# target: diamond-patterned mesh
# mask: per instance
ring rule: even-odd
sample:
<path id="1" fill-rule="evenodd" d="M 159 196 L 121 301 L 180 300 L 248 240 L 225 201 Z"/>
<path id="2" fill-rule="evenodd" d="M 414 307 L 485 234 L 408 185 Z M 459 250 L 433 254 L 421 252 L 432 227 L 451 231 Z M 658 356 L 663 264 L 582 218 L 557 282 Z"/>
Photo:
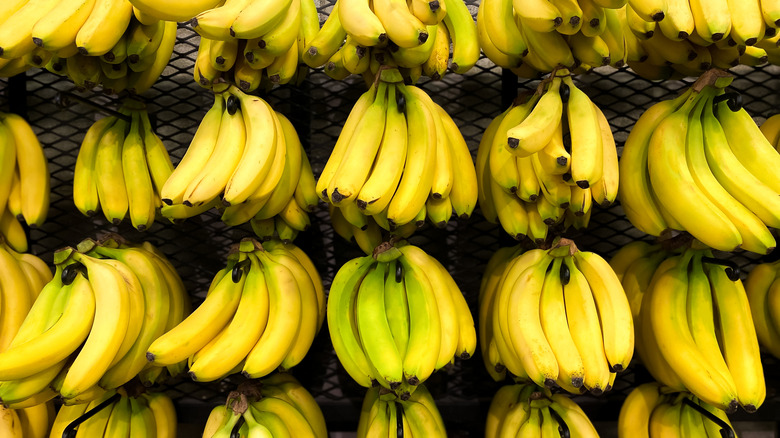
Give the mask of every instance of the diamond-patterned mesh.
<path id="1" fill-rule="evenodd" d="M 51 264 L 53 251 L 104 231 L 118 232 L 132 241 L 148 240 L 157 245 L 173 262 L 198 305 L 214 273 L 223 266 L 229 245 L 253 233 L 248 225 L 233 228 L 223 225 L 215 210 L 177 225 L 159 219 L 149 231 L 140 234 L 127 223 L 113 227 L 101 216 L 86 218 L 77 211 L 72 202 L 72 178 L 78 147 L 88 127 L 101 115 L 87 105 L 75 104 L 63 109 L 54 103 L 56 95 L 63 91 L 75 92 L 70 82 L 43 70 L 31 70 L 25 77 L 0 80 L 0 109 L 24 112 L 44 145 L 52 176 L 51 208 L 48 221 L 39 229 L 30 230 L 31 250 Z M 289 116 L 308 152 L 316 176 L 320 173 L 353 103 L 365 89 L 362 78 L 354 77 L 334 82 L 321 71 L 313 71 L 301 87 L 281 86 L 264 96 L 274 108 Z M 203 115 L 212 104 L 212 97 L 194 82 L 191 71 L 199 36 L 182 24 L 172 60 L 159 81 L 144 96 L 157 124 L 156 130 L 165 143 L 175 164 L 181 159 Z M 442 81 L 422 81 L 421 86 L 451 115 L 460 128 L 474 156 L 484 127 L 521 91 L 535 89 L 538 81 L 517 81 L 484 58 L 466 75 L 447 74 Z M 498 247 L 514 243 L 498 226 L 485 221 L 478 211 L 468 220 L 452 221 L 443 231 L 427 225 L 410 240 L 440 260 L 448 268 L 463 291 L 472 310 L 476 310 L 480 277 L 487 261 Z M 639 78 L 629 70 L 604 68 L 577 79 L 581 87 L 605 113 L 612 126 L 619 149 L 639 116 L 653 103 L 670 97 L 693 80 L 656 83 Z M 498 387 L 484 371 L 481 358 L 477 356 L 431 377 L 428 385 L 452 434 L 480 436 L 490 399 Z M 337 362 L 327 332 L 324 326 L 307 357 L 293 372 L 320 402 L 331 430 L 351 430 L 355 428 L 364 391 L 349 378 Z M 362 255 L 357 248 L 335 237 L 322 204 L 308 231 L 300 234 L 296 241 L 314 260 L 327 286 L 340 265 L 351 258 Z M 588 231 L 568 232 L 581 248 L 609 257 L 622 245 L 645 236 L 628 223 L 619 204 L 607 209 L 595 208 Z M 760 122 L 777 111 L 780 82 L 780 67 L 769 66 L 760 68 L 738 67 L 733 88 L 743 94 L 747 110 Z M 240 378 L 234 377 L 218 383 L 204 384 L 181 379 L 165 387 L 174 399 L 183 423 L 204 423 L 209 408 L 220 403 Z M 615 421 L 621 401 L 636 384 L 650 379 L 646 371 L 637 365 L 622 373 L 611 392 L 599 398 L 587 396 L 577 398 L 595 421 Z M 775 390 L 770 386 L 769 402 L 751 420 L 776 420 L 778 405 Z M 739 251 L 729 256 L 747 271 L 762 258 Z M 120 103 L 100 94 L 82 93 L 83 98 L 115 110 Z M 779 369 L 775 360 L 767 359 L 768 381 L 777 381 Z M 319 10 L 328 13 L 333 3 L 326 0 Z M 476 15 L 476 1 L 468 0 L 472 13 Z"/>

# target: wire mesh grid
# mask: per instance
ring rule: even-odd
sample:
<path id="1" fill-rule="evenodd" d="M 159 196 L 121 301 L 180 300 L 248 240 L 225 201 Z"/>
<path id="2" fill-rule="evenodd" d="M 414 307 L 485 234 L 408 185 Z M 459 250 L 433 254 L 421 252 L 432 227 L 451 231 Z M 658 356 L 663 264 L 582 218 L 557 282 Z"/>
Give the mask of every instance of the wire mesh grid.
<path id="1" fill-rule="evenodd" d="M 74 91 L 70 81 L 42 70 L 26 73 L 26 105 L 8 101 L 16 80 L 0 80 L 0 108 L 26 108 L 26 116 L 44 145 L 52 177 L 51 207 L 48 221 L 40 228 L 30 230 L 31 251 L 51 263 L 53 251 L 105 231 L 114 231 L 133 241 L 147 240 L 158 246 L 176 266 L 196 304 L 202 299 L 215 272 L 223 267 L 229 246 L 252 233 L 248 225 L 227 228 L 213 210 L 176 226 L 160 219 L 145 233 L 136 232 L 128 223 L 112 226 L 101 215 L 86 219 L 72 204 L 73 171 L 79 145 L 88 127 L 102 115 L 81 103 L 64 108 L 54 102 L 60 91 Z M 315 176 L 320 173 L 350 109 L 365 88 L 360 76 L 334 82 L 320 70 L 313 70 L 301 87 L 281 86 L 263 96 L 277 110 L 286 115 L 295 126 L 310 157 Z M 191 70 L 199 39 L 192 30 L 181 24 L 172 60 L 154 87 L 144 95 L 150 112 L 156 120 L 156 129 L 175 163 L 181 159 L 201 119 L 213 102 L 213 97 L 194 82 Z M 510 79 L 484 57 L 465 75 L 448 74 L 440 81 L 422 81 L 420 86 L 455 119 L 474 156 L 483 130 L 515 95 L 515 84 L 519 91 L 535 89 L 539 81 Z M 477 305 L 480 277 L 488 259 L 500 247 L 511 243 L 511 239 L 494 224 L 487 222 L 478 211 L 468 220 L 452 220 L 444 230 L 426 225 L 410 240 L 446 265 L 463 292 L 474 315 Z M 653 82 L 640 78 L 627 69 L 616 70 L 606 67 L 577 78 L 576 82 L 604 112 L 613 128 L 619 152 L 633 124 L 651 104 L 673 96 L 693 80 Z M 349 430 L 355 426 L 364 390 L 356 385 L 338 364 L 324 326 L 306 358 L 293 372 L 321 403 L 332 430 Z M 478 354 L 472 359 L 460 362 L 432 376 L 427 385 L 435 397 L 449 428 L 480 434 L 487 405 L 500 384 L 491 381 Z M 311 256 L 327 287 L 339 266 L 351 258 L 362 255 L 356 247 L 334 236 L 325 207 L 321 204 L 308 231 L 301 233 L 295 242 Z M 588 230 L 566 233 L 582 248 L 609 257 L 624 244 L 646 237 L 629 224 L 618 204 L 604 210 L 596 206 Z M 743 94 L 747 110 L 760 122 L 777 111 L 780 67 L 738 67 L 732 88 Z M 219 403 L 241 378 L 235 377 L 207 385 L 179 378 L 164 387 L 175 400 L 182 422 L 204 422 L 206 410 Z M 650 379 L 644 368 L 632 366 L 620 376 L 611 392 L 599 398 L 585 396 L 577 398 L 594 420 L 615 420 L 620 403 L 637 383 Z M 753 254 L 739 252 L 728 255 L 746 271 L 761 258 Z M 122 103 L 96 93 L 80 93 L 94 103 L 114 109 Z M 776 407 L 758 411 L 761 418 L 776 418 Z M 333 4 L 325 0 L 320 13 L 327 13 Z M 769 361 L 766 370 L 777 370 L 776 362 Z M 476 15 L 476 2 L 468 1 L 472 13 Z"/>

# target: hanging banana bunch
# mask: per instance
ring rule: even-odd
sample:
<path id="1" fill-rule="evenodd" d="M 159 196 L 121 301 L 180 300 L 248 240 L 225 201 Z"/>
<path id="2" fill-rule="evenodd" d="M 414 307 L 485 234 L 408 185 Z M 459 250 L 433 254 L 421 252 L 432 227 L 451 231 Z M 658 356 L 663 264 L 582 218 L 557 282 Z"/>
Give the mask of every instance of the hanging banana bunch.
<path id="1" fill-rule="evenodd" d="M 491 402 L 485 426 L 485 438 L 495 438 L 507 436 L 529 436 L 551 437 L 566 436 L 589 437 L 598 437 L 596 430 L 581 408 L 564 394 L 552 394 L 548 388 L 541 388 L 533 384 L 516 384 L 501 387 L 496 393 Z"/>
<path id="2" fill-rule="evenodd" d="M 404 85 L 398 69 L 384 69 L 369 90 L 355 103 L 316 185 L 316 192 L 323 200 L 340 209 L 345 218 L 355 226 L 363 227 L 366 221 L 358 216 L 371 216 L 384 229 L 392 231 L 412 222 L 421 223 L 426 217 L 434 224 L 444 227 L 454 213 L 459 218 L 467 219 L 475 207 L 477 196 L 476 177 L 470 152 L 457 126 L 447 113 L 418 87 Z"/>
<path id="3" fill-rule="evenodd" d="M 739 248 L 765 255 L 777 245 L 768 227 L 780 228 L 780 177 L 776 171 L 780 166 L 780 154 L 766 139 L 750 116 L 741 106 L 741 97 L 724 91 L 732 78 L 717 70 L 712 70 L 677 98 L 654 105 L 640 117 L 625 143 L 620 164 L 620 200 L 630 222 L 641 231 L 658 237 L 667 229 L 675 233 L 686 231 L 704 244 L 718 250 L 729 251 Z"/>
<path id="4" fill-rule="evenodd" d="M 155 220 L 156 212 L 162 205 L 160 198 L 161 188 L 172 172 L 173 167 L 165 145 L 155 133 L 144 105 L 136 100 L 127 100 L 119 111 L 124 117 L 109 117 L 96 121 L 85 134 L 76 161 L 73 183 L 73 201 L 80 212 L 87 216 L 93 216 L 101 209 L 108 222 L 117 225 L 128 215 L 133 226 L 140 231 L 148 230 Z"/>
<path id="5" fill-rule="evenodd" d="M 618 187 L 618 172 L 617 151 L 609 123 L 601 111 L 574 83 L 570 76 L 559 77 L 556 73 L 541 83 L 534 94 L 525 101 L 520 101 L 495 118 L 486 129 L 479 146 L 476 165 L 481 211 L 488 221 L 500 223 L 503 229 L 514 238 L 530 237 L 539 245 L 548 240 L 549 228 L 565 229 L 572 225 L 578 229 L 587 227 L 594 203 L 606 208 L 616 199 Z"/>
<path id="6" fill-rule="evenodd" d="M 189 298 L 176 271 L 158 250 L 148 243 L 137 245 L 126 244 L 117 236 L 109 236 L 99 243 L 87 238 L 77 248 L 65 248 L 54 253 L 56 271 L 52 279 L 43 287 L 32 308 L 6 350 L 0 353 L 0 399 L 7 404 L 48 401 L 59 393 L 67 404 L 86 403 L 126 383 L 141 373 L 147 374 L 142 380 L 155 382 L 163 370 L 147 369 L 146 350 L 154 339 L 177 325 L 190 312 Z M 167 370 L 172 376 L 182 372 L 186 363 L 171 363 Z"/>
<path id="7" fill-rule="evenodd" d="M 635 321 L 637 352 L 643 363 L 657 381 L 674 391 L 688 391 L 703 401 L 728 412 L 733 412 L 739 405 L 749 412 L 755 412 L 763 403 L 766 393 L 757 335 L 751 310 L 747 294 L 739 276 L 739 270 L 732 266 L 721 266 L 724 262 L 713 258 L 710 250 L 684 249 L 665 249 L 665 245 L 652 245 L 645 243 L 632 243 L 619 250 L 612 262 L 616 272 L 622 272 L 622 281 Z M 767 318 L 755 321 L 767 323 Z M 761 282 L 766 277 L 755 277 Z"/>
<path id="8" fill-rule="evenodd" d="M 244 8 L 246 1 L 236 0 L 225 2 L 222 6 L 199 13 L 190 23 L 201 36 L 198 52 L 194 68 L 194 78 L 201 87 L 212 89 L 225 81 L 232 83 L 245 92 L 252 92 L 262 85 L 268 90 L 275 84 L 294 83 L 298 85 L 304 80 L 309 70 L 301 59 L 306 45 L 319 31 L 319 17 L 314 0 L 292 0 L 263 4 L 253 9 Z"/>
<path id="9" fill-rule="evenodd" d="M 401 436 L 405 438 L 415 437 L 447 438 L 447 434 L 444 422 L 432 396 L 424 384 L 420 384 L 415 392 L 406 398 L 397 396 L 382 387 L 375 387 L 369 388 L 363 401 L 356 436 L 360 438 L 379 436 L 397 437 Z"/>
<path id="10" fill-rule="evenodd" d="M 266 242 L 264 247 L 252 239 L 246 239 L 231 250 L 227 266 L 214 276 L 207 299 L 195 311 L 170 331 L 156 339 L 148 348 L 146 356 L 153 365 L 166 366 L 187 360 L 190 378 L 197 381 L 214 381 L 233 373 L 241 372 L 251 378 L 264 377 L 280 367 L 286 370 L 298 364 L 308 351 L 325 317 L 325 299 L 321 280 L 308 256 L 295 246 L 277 241 Z"/>
<path id="11" fill-rule="evenodd" d="M 0 235 L 5 239 L 5 243 L 18 252 L 26 252 L 28 248 L 27 237 L 21 222 L 25 223 L 32 228 L 40 227 L 46 220 L 49 208 L 50 186 L 50 176 L 48 168 L 48 162 L 43 149 L 34 131 L 25 119 L 13 113 L 0 113 Z"/>
<path id="12" fill-rule="evenodd" d="M 476 347 L 476 336 L 473 320 L 464 297 L 444 266 L 419 248 L 411 245 L 391 241 L 376 248 L 372 255 L 354 259 L 348 262 L 338 271 L 331 287 L 328 304 L 328 327 L 338 359 L 352 378 L 361 386 L 370 387 L 376 382 L 405 401 L 434 372 L 453 362 L 455 358 L 467 359 L 473 355 Z"/>
<path id="13" fill-rule="evenodd" d="M 149 89 L 160 75 L 170 59 L 176 39 L 177 23 L 134 17 L 132 5 L 126 0 L 71 0 L 40 2 L 23 0 L 9 3 L 7 11 L 0 12 L 0 77 L 17 74 L 31 67 L 44 68 L 56 74 L 68 76 L 79 89 L 92 89 L 100 85 L 106 94 L 118 94 L 123 91 L 139 94 Z"/>
<path id="14" fill-rule="evenodd" d="M 229 393 L 225 404 L 215 407 L 209 415 L 202 436 L 207 438 L 229 437 L 234 430 L 241 436 L 255 437 L 272 436 L 327 438 L 328 434 L 324 418 L 320 408 L 312 396 L 294 377 L 286 373 L 276 373 L 261 380 L 251 380 L 240 384 L 236 390 Z"/>
<path id="15" fill-rule="evenodd" d="M 463 0 L 415 0 L 406 4 L 391 0 L 372 3 L 361 0 L 341 0 L 336 3 L 319 31 L 306 45 L 303 52 L 303 61 L 312 68 L 323 67 L 326 74 L 335 79 L 340 80 L 352 74 L 362 74 L 369 84 L 382 66 L 398 67 L 403 75 L 413 83 L 423 74 L 433 79 L 441 79 L 448 69 L 459 74 L 465 73 L 473 67 L 480 55 L 475 24 L 471 13 Z M 450 56 L 450 42 L 453 46 Z"/>
<path id="16" fill-rule="evenodd" d="M 264 237 L 272 219 L 279 218 L 274 227 L 281 239 L 293 240 L 297 232 L 307 229 L 310 224 L 309 213 L 318 205 L 318 198 L 314 191 L 315 183 L 310 164 L 293 125 L 286 117 L 272 109 L 263 99 L 244 93 L 233 85 L 227 91 L 215 94 L 215 103 L 204 117 L 185 154 L 161 189 L 162 215 L 172 220 L 180 220 L 197 215 L 217 206 L 223 209 L 222 220 L 232 227 L 251 221 L 259 237 Z"/>
<path id="17" fill-rule="evenodd" d="M 650 438 L 666 437 L 719 436 L 736 436 L 726 413 L 722 410 L 707 403 L 688 393 L 679 393 L 671 392 L 657 383 L 653 382 L 640 385 L 633 390 L 624 401 L 620 411 L 618 423 L 618 438 L 626 438 L 640 436 L 646 436 Z M 726 425 L 727 429 L 723 429 L 715 420 L 719 420 Z"/>
<path id="18" fill-rule="evenodd" d="M 477 28 L 479 44 L 486 56 L 497 65 L 511 70 L 520 77 L 534 78 L 560 68 L 575 69 L 579 73 L 599 66 L 610 65 L 617 67 L 624 65 L 626 57 L 623 31 L 620 9 L 625 6 L 626 0 L 581 0 L 577 1 L 501 0 L 487 0 L 480 3 L 477 18 Z"/>
<path id="19" fill-rule="evenodd" d="M 524 252 L 518 247 L 500 249 L 489 261 L 481 286 L 479 303 L 480 345 L 488 373 L 497 381 L 503 380 L 508 370 L 516 381 L 530 381 L 540 386 L 550 387 L 556 384 L 572 394 L 590 392 L 597 396 L 611 389 L 617 373 L 626 369 L 633 355 L 634 333 L 631 310 L 618 278 L 607 262 L 595 253 L 578 250 L 572 241 L 560 238 L 549 250 L 535 249 Z"/>

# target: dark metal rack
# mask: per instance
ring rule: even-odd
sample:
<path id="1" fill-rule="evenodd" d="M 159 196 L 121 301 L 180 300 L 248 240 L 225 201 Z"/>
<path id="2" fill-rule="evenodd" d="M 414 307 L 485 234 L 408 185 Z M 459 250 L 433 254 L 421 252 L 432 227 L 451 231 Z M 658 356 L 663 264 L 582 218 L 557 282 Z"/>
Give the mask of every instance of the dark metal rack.
<path id="1" fill-rule="evenodd" d="M 72 178 L 79 145 L 89 126 L 102 115 L 77 101 L 63 108 L 55 102 L 60 92 L 75 92 L 70 81 L 42 70 L 31 70 L 26 74 L 0 81 L 0 110 L 25 114 L 44 145 L 52 177 L 51 211 L 45 225 L 29 231 L 31 251 L 51 264 L 53 251 L 104 231 L 115 231 L 133 241 L 147 240 L 158 246 L 175 265 L 196 305 L 202 300 L 213 274 L 224 266 L 229 245 L 252 233 L 250 226 L 226 227 L 213 210 L 176 226 L 160 219 L 145 233 L 136 232 L 127 222 L 114 227 L 99 216 L 85 218 L 72 204 Z M 337 82 L 315 69 L 301 87 L 281 86 L 264 96 L 275 109 L 289 116 L 309 154 L 315 175 L 319 174 L 353 104 L 365 89 L 360 76 Z M 212 104 L 210 93 L 196 85 L 191 72 L 199 37 L 181 23 L 172 61 L 154 87 L 143 96 L 157 121 L 157 130 L 175 163 L 182 157 L 203 115 Z M 474 156 L 484 127 L 521 91 L 536 89 L 537 80 L 519 80 L 484 58 L 466 75 L 447 74 L 441 81 L 422 81 L 421 85 L 457 122 Z M 481 274 L 493 251 L 509 241 L 499 226 L 487 222 L 478 211 L 468 220 L 454 220 L 443 230 L 426 225 L 410 240 L 446 265 L 463 291 L 472 310 L 476 309 Z M 602 68 L 575 80 L 609 118 L 619 150 L 636 120 L 652 103 L 672 97 L 678 90 L 691 84 L 693 80 L 650 82 L 625 69 Z M 432 376 L 428 384 L 452 436 L 481 436 L 490 399 L 500 385 L 491 381 L 478 355 Z M 305 360 L 292 372 L 319 401 L 331 431 L 355 431 L 364 390 L 349 379 L 337 362 L 324 325 Z M 358 249 L 335 236 L 330 226 L 326 208 L 321 204 L 308 231 L 301 233 L 295 242 L 311 256 L 327 286 L 340 266 L 350 258 L 362 255 Z M 630 225 L 618 204 L 607 209 L 595 208 L 588 231 L 567 233 L 581 249 L 594 251 L 608 258 L 626 243 L 646 237 Z M 777 111 L 780 95 L 780 67 L 738 67 L 732 88 L 743 94 L 746 109 L 760 122 Z M 210 408 L 222 403 L 240 378 L 205 385 L 180 378 L 164 388 L 174 400 L 181 422 L 203 425 Z M 634 365 L 620 375 L 612 391 L 600 397 L 582 396 L 576 398 L 594 422 L 615 423 L 623 399 L 638 384 L 651 379 L 642 366 Z M 767 356 L 765 366 L 769 391 L 766 404 L 755 414 L 736 414 L 734 421 L 777 421 L 780 417 L 778 361 Z M 746 273 L 762 258 L 753 253 L 739 252 L 727 255 Z M 97 105 L 116 110 L 119 102 L 96 92 L 77 93 Z M 333 5 L 327 0 L 320 10 L 325 14 Z M 477 3 L 468 0 L 474 14 Z"/>

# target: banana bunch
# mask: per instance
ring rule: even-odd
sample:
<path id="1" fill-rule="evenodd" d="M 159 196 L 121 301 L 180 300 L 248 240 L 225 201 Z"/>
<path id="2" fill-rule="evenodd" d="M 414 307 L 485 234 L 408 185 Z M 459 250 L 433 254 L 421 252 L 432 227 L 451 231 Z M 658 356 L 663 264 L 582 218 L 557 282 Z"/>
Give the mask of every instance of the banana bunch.
<path id="1" fill-rule="evenodd" d="M 339 208 L 347 219 L 353 218 L 350 223 L 361 228 L 365 221 L 357 216 L 371 216 L 383 229 L 393 230 L 412 222 L 424 221 L 426 217 L 437 226 L 446 225 L 453 213 L 460 218 L 468 218 L 475 207 L 477 196 L 476 176 L 470 152 L 457 126 L 445 111 L 418 87 L 404 85 L 398 69 L 383 69 L 372 86 L 354 105 L 316 185 L 316 193 L 325 201 Z"/>
<path id="2" fill-rule="evenodd" d="M 475 24 L 471 13 L 463 0 L 414 0 L 406 3 L 395 0 L 383 0 L 376 2 L 368 2 L 364 0 L 338 0 L 321 28 L 305 46 L 301 59 L 312 68 L 325 66 L 324 72 L 334 79 L 340 80 L 352 74 L 362 74 L 370 82 L 382 66 L 398 67 L 413 84 L 423 74 L 434 79 L 441 79 L 448 69 L 461 74 L 471 69 L 480 56 Z M 453 52 L 450 57 L 450 44 Z"/>
<path id="3" fill-rule="evenodd" d="M 415 437 L 447 438 L 445 425 L 432 396 L 424 384 L 420 384 L 417 389 L 408 399 L 400 398 L 383 387 L 375 387 L 369 388 L 363 401 L 356 434 L 356 438 L 379 437 L 399 437 L 408 438 Z"/>
<path id="4" fill-rule="evenodd" d="M 625 143 L 620 164 L 620 200 L 629 221 L 641 231 L 656 236 L 667 230 L 686 231 L 704 244 L 715 249 L 729 251 L 739 248 L 765 255 L 776 246 L 776 241 L 767 227 L 780 228 L 780 176 L 775 170 L 780 168 L 780 155 L 766 139 L 750 116 L 741 106 L 738 97 L 727 98 L 720 82 L 728 82 L 731 78 L 711 79 L 718 74 L 704 76 L 678 98 L 655 104 L 640 117 Z"/>
<path id="5" fill-rule="evenodd" d="M 128 215 L 133 226 L 140 231 L 148 230 L 154 222 L 157 210 L 162 206 L 160 199 L 161 188 L 172 173 L 173 167 L 165 145 L 155 133 L 144 105 L 137 101 L 127 100 L 119 112 L 126 118 L 108 117 L 99 120 L 92 125 L 85 135 L 76 160 L 73 182 L 73 201 L 78 210 L 86 216 L 94 216 L 100 209 L 109 223 L 117 225 Z"/>
<path id="6" fill-rule="evenodd" d="M 747 412 L 753 412 L 762 404 L 766 392 L 757 336 L 745 288 L 739 278 L 739 271 L 719 264 L 724 262 L 713 258 L 710 250 L 684 249 L 664 249 L 663 245 L 633 243 L 619 250 L 612 261 L 616 271 L 622 271 L 622 282 L 635 316 L 635 334 L 637 351 L 643 363 L 657 381 L 675 391 L 688 391 L 707 403 L 729 412 L 741 405 Z"/>
<path id="7" fill-rule="evenodd" d="M 760 344 L 766 351 L 776 357 L 780 357 L 780 279 L 780 260 L 772 263 L 759 264 L 749 273 L 745 286 L 756 334 Z"/>
<path id="8" fill-rule="evenodd" d="M 0 113 L 0 236 L 5 237 L 5 243 L 18 252 L 26 252 L 28 248 L 27 236 L 20 222 L 24 221 L 30 228 L 40 227 L 46 219 L 49 207 L 50 185 L 50 178 L 47 159 L 41 144 L 31 127 L 21 116 L 11 113 Z"/>
<path id="9" fill-rule="evenodd" d="M 16 409 L 11 409 L 0 405 L 0 436 L 7 438 L 48 438 L 50 430 L 53 424 L 55 417 L 54 403 L 52 401 L 24 408 Z"/>
<path id="10" fill-rule="evenodd" d="M 549 227 L 567 228 L 571 225 L 578 229 L 587 227 L 594 203 L 606 208 L 616 199 L 618 187 L 618 172 L 617 151 L 609 123 L 599 108 L 575 85 L 570 76 L 552 76 L 540 84 L 536 92 L 524 103 L 518 102 L 493 120 L 484 132 L 478 148 L 476 163 L 480 205 L 483 215 L 491 222 L 498 222 L 509 235 L 518 240 L 527 235 L 540 245 L 547 239 Z"/>
<path id="11" fill-rule="evenodd" d="M 571 69 L 579 67 L 581 72 L 604 65 L 622 66 L 625 61 L 625 49 L 621 10 L 625 6 L 626 0 L 487 0 L 480 3 L 477 18 L 477 30 L 479 44 L 486 56 L 497 65 L 511 70 L 520 77 L 533 78 L 561 67 Z"/>
<path id="12" fill-rule="evenodd" d="M 53 278 L 44 286 L 7 349 L 0 353 L 0 401 L 9 406 L 27 401 L 44 402 L 59 393 L 67 404 L 89 401 L 111 389 L 119 387 L 143 372 L 159 374 L 160 370 L 147 370 L 146 350 L 154 339 L 178 324 L 189 310 L 189 301 L 180 279 L 170 264 L 158 250 L 148 243 L 133 245 L 124 244 L 118 236 L 110 236 L 99 243 L 89 239 L 82 241 L 77 247 L 58 250 L 54 256 L 56 271 Z M 183 364 L 179 364 L 167 370 L 175 375 Z"/>
<path id="13" fill-rule="evenodd" d="M 736 436 L 727 415 L 723 410 L 709 404 L 688 393 L 671 393 L 658 383 L 653 382 L 643 384 L 635 388 L 625 400 L 621 408 L 618 421 L 618 438 L 625 438 L 643 436 L 650 438 L 667 437 L 677 437 L 684 438 L 697 436 L 718 438 L 724 436 Z M 708 417 L 718 417 L 731 428 L 732 435 L 726 435 L 719 425 Z"/>
<path id="14" fill-rule="evenodd" d="M 226 404 L 215 407 L 207 419 L 202 438 L 229 438 L 233 430 L 237 429 L 240 437 L 247 438 L 274 437 L 288 437 L 327 438 L 328 434 L 324 417 L 318 405 L 312 396 L 294 377 L 286 373 L 275 373 L 264 379 L 247 381 L 239 385 L 237 390 L 228 395 Z"/>
<path id="15" fill-rule="evenodd" d="M 126 0 L 73 0 L 53 1 L 14 0 L 5 3 L 0 9 L 0 76 L 10 76 L 32 67 L 45 68 L 55 74 L 66 75 L 80 88 L 91 89 L 101 84 L 106 94 L 117 94 L 124 90 L 139 94 L 151 87 L 166 66 L 171 56 L 176 38 L 177 23 L 134 16 L 132 5 Z"/>
<path id="16" fill-rule="evenodd" d="M 312 40 L 319 30 L 319 17 L 314 0 L 283 0 L 272 2 L 262 1 L 228 0 L 220 6 L 198 14 L 189 24 L 202 36 L 194 68 L 194 76 L 199 85 L 209 89 L 222 82 L 232 82 L 244 92 L 252 92 L 263 84 L 268 90 L 272 85 L 293 82 L 300 85 L 308 73 L 308 66 L 302 63 L 302 57 L 307 43 Z"/>
<path id="17" fill-rule="evenodd" d="M 50 433 L 44 436 L 52 438 L 61 438 L 67 426 L 101 404 L 106 403 L 104 407 L 77 426 L 75 436 L 112 438 L 117 437 L 164 438 L 175 438 L 177 434 L 177 417 L 173 403 L 169 397 L 163 393 L 152 393 L 144 392 L 137 394 L 128 389 L 120 388 L 116 390 L 108 391 L 91 401 L 78 404 L 62 406 L 56 416 Z"/>
<path id="18" fill-rule="evenodd" d="M 501 248 L 490 260 L 482 280 L 479 298 L 480 344 L 487 371 L 497 381 L 504 380 L 507 369 L 516 381 L 531 381 L 540 386 L 551 387 L 556 384 L 575 395 L 587 391 L 599 395 L 611 389 L 617 373 L 625 369 L 632 358 L 634 346 L 634 331 L 630 308 L 619 280 L 608 263 L 595 253 L 579 251 L 569 239 L 559 239 L 549 250 L 535 249 L 523 253 L 519 247 Z"/>
<path id="19" fill-rule="evenodd" d="M 757 65 L 780 60 L 780 51 L 777 47 L 778 34 L 777 30 L 780 25 L 780 6 L 777 2 L 752 0 L 742 1 L 726 0 L 653 0 L 649 1 L 629 1 L 625 15 L 626 39 L 629 66 L 642 76 L 651 79 L 665 79 L 671 77 L 698 76 L 711 67 L 726 69 L 740 64 Z"/>
<path id="20" fill-rule="evenodd" d="M 309 213 L 318 205 L 318 198 L 314 191 L 315 183 L 310 164 L 294 127 L 284 115 L 275 111 L 261 98 L 245 94 L 232 85 L 226 92 L 215 94 L 215 103 L 204 117 L 185 154 L 161 189 L 162 215 L 172 220 L 179 220 L 194 216 L 217 206 L 223 209 L 222 219 L 227 225 L 236 226 L 252 220 L 254 226 L 268 227 L 268 220 L 277 216 L 281 219 L 275 228 L 288 227 L 293 229 L 284 232 L 284 237 L 295 238 L 293 230 L 304 231 L 310 224 Z"/>
<path id="21" fill-rule="evenodd" d="M 153 365 L 168 366 L 187 359 L 190 377 L 197 381 L 213 381 L 239 371 L 252 378 L 265 376 L 278 368 L 289 369 L 299 363 L 308 351 L 325 317 L 325 300 L 321 280 L 309 257 L 297 247 L 277 241 L 266 242 L 264 247 L 252 239 L 246 239 L 231 250 L 226 267 L 215 275 L 205 301 L 190 315 L 174 328 L 154 341 L 147 349 L 146 356 Z"/>
<path id="22" fill-rule="evenodd" d="M 341 209 L 330 204 L 328 205 L 331 224 L 335 233 L 347 241 L 356 243 L 361 250 L 370 255 L 376 247 L 384 241 L 388 240 L 394 236 L 398 238 L 408 238 L 420 227 L 424 224 L 424 220 L 419 223 L 412 222 L 389 232 L 385 232 L 374 219 L 374 217 L 361 215 L 356 209 Z M 345 204 L 345 206 L 354 206 L 354 204 Z M 390 233 L 386 238 L 383 235 Z M 348 220 L 346 215 L 350 215 Z"/>
<path id="23" fill-rule="evenodd" d="M 544 438 L 556 438 L 566 436 L 587 438 L 598 437 L 598 433 L 588 418 L 580 407 L 565 395 L 561 394 L 552 394 L 548 388 L 541 388 L 533 384 L 515 384 L 501 387 L 494 396 L 489 409 L 485 427 L 485 438 L 492 438 L 519 436 L 536 436 Z"/>
<path id="24" fill-rule="evenodd" d="M 406 400 L 433 372 L 453 362 L 455 358 L 467 359 L 473 355 L 476 347 L 476 336 L 473 320 L 466 301 L 457 285 L 442 264 L 416 246 L 391 241 L 375 249 L 373 255 L 349 260 L 336 274 L 330 290 L 327 312 L 329 329 L 334 349 L 340 362 L 349 375 L 361 386 L 372 387 L 375 382 Z"/>
<path id="25" fill-rule="evenodd" d="M 43 288 L 52 278 L 52 273 L 44 261 L 32 254 L 18 252 L 0 238 L 0 270 L 3 274 L 0 278 L 0 352 L 8 349 L 33 304 Z"/>
<path id="26" fill-rule="evenodd" d="M 777 114 L 766 119 L 764 123 L 761 124 L 760 129 L 766 138 L 776 149 L 780 151 L 780 114 Z"/>

